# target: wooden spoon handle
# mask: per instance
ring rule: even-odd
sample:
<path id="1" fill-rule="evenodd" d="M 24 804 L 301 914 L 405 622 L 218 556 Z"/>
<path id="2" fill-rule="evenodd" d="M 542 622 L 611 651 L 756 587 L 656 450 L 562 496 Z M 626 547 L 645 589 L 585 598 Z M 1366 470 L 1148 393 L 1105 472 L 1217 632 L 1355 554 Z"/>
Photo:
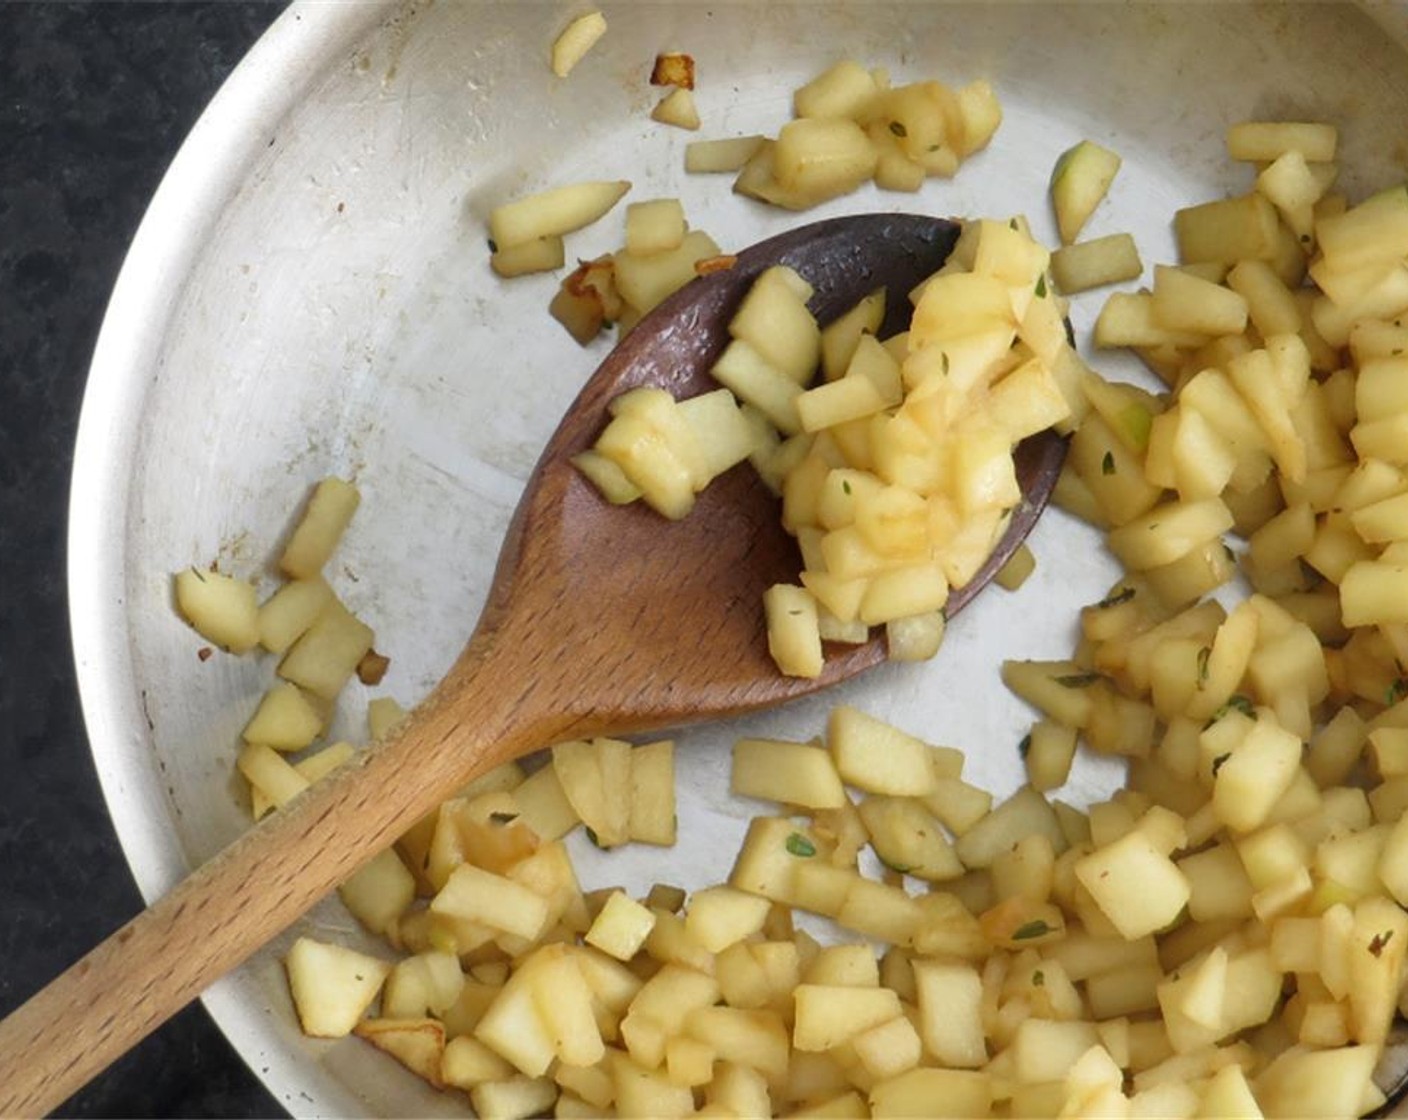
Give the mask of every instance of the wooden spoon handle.
<path id="1" fill-rule="evenodd" d="M 249 832 L 111 936 L 0 1023 L 0 1117 L 27 1116 L 49 1112 L 192 999 L 283 930 L 470 777 L 553 739 L 551 716 L 541 719 L 501 664 L 479 661 L 473 643 L 441 689 L 412 718 L 402 734 L 354 759 Z M 478 670 L 472 689 L 465 687 L 464 675 Z M 452 705 L 435 699 L 456 692 Z"/>

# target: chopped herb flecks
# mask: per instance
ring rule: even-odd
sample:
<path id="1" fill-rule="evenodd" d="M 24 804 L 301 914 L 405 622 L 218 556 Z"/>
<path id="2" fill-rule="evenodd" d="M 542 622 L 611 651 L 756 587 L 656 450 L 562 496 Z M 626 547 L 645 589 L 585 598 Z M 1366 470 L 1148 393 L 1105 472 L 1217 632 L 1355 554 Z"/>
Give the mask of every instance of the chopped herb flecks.
<path id="1" fill-rule="evenodd" d="M 1113 475 L 1116 471 L 1116 467 L 1114 457 L 1112 451 L 1107 451 L 1103 456 L 1101 464 L 1102 475 L 1107 476 Z"/>
<path id="2" fill-rule="evenodd" d="M 803 858 L 809 858 L 816 855 L 816 846 L 808 837 L 799 832 L 793 832 L 786 839 L 786 849 L 791 855 Z"/>
<path id="3" fill-rule="evenodd" d="M 1254 718 L 1255 714 L 1254 706 L 1249 698 L 1241 694 L 1234 694 L 1227 702 L 1216 710 L 1208 721 L 1208 727 L 1234 710 L 1238 711 L 1250 718 Z"/>
<path id="4" fill-rule="evenodd" d="M 1067 688 L 1083 688 L 1088 687 L 1102 680 L 1102 674 L 1093 672 L 1059 675 L 1054 678 L 1055 682 Z"/>
<path id="5" fill-rule="evenodd" d="M 1029 940 L 1039 938 L 1053 932 L 1053 928 L 1043 919 L 1035 919 L 1020 926 L 1012 935 L 1011 940 L 1016 941 Z"/>
<path id="6" fill-rule="evenodd" d="M 1124 587 L 1112 593 L 1096 604 L 1097 609 L 1108 609 L 1126 603 L 1134 598 L 1136 591 L 1134 587 Z"/>

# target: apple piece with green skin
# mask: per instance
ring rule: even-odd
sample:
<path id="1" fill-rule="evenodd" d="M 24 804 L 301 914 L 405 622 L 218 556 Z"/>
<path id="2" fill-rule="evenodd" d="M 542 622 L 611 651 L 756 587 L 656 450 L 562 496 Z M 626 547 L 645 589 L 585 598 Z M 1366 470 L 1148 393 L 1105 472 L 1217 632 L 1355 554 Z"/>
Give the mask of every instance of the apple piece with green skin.
<path id="1" fill-rule="evenodd" d="M 1089 140 L 1083 140 L 1058 157 L 1051 177 L 1050 190 L 1061 240 L 1066 246 L 1073 243 L 1089 218 L 1106 194 L 1123 161 L 1117 154 Z"/>

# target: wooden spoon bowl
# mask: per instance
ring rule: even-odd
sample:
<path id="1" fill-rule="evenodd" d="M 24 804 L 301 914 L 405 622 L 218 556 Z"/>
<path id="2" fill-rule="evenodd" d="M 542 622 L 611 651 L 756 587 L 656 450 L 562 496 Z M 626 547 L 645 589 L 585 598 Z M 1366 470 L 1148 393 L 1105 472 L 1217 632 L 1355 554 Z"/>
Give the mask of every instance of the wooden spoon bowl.
<path id="1" fill-rule="evenodd" d="M 746 465 L 728 472 L 701 495 L 691 516 L 673 524 L 642 507 L 610 507 L 570 465 L 569 457 L 591 445 L 604 425 L 608 402 L 625 389 L 651 383 L 684 397 L 713 387 L 708 371 L 728 340 L 727 323 L 755 275 L 776 263 L 792 265 L 816 287 L 812 311 L 825 324 L 879 286 L 888 288 L 890 308 L 908 309 L 907 292 L 944 263 L 958 236 L 955 223 L 919 216 L 873 214 L 805 226 L 740 253 L 732 267 L 696 280 L 641 321 L 592 376 L 552 438 L 517 508 L 479 624 L 446 678 L 393 739 L 371 748 L 241 838 L 0 1023 L 0 1116 L 32 1114 L 51 1109 L 204 989 L 280 932 L 465 782 L 502 762 L 566 738 L 645 731 L 772 706 L 848 678 L 885 658 L 882 641 L 828 650 L 827 668 L 816 681 L 780 676 L 767 654 L 760 598 L 768 585 L 796 580 L 800 556 L 780 525 L 776 499 Z M 976 579 L 949 599 L 949 615 L 971 600 L 1029 532 L 1054 486 L 1065 453 L 1065 442 L 1047 433 L 1024 442 L 1017 458 L 1024 499 L 996 553 Z"/>
<path id="2" fill-rule="evenodd" d="M 825 669 L 817 681 L 780 676 L 767 653 L 761 595 L 771 584 L 796 581 L 801 561 L 795 540 L 780 528 L 778 501 L 749 466 L 740 466 L 715 481 L 699 496 L 691 515 L 669 524 L 641 503 L 608 508 L 568 460 L 593 444 L 607 420 L 607 405 L 621 391 L 645 384 L 669 389 L 678 399 L 718 388 L 709 371 L 730 340 L 725 327 L 757 274 L 776 264 L 792 266 L 815 287 L 810 310 L 824 326 L 869 292 L 884 286 L 889 296 L 882 337 L 908 327 L 910 291 L 945 262 L 960 232 L 956 223 L 924 216 L 882 213 L 811 223 L 740 252 L 732 268 L 702 276 L 656 309 L 613 351 L 584 388 L 546 448 L 510 531 L 480 629 L 491 625 L 499 611 L 512 615 L 517 585 L 559 586 L 564 594 L 551 607 L 559 634 L 592 634 L 593 650 L 641 683 L 629 711 L 611 712 L 608 724 L 616 732 L 678 725 L 774 705 L 841 681 L 886 658 L 881 637 L 857 646 L 827 644 Z M 1027 536 L 1048 499 L 1065 456 L 1066 441 L 1044 432 L 1019 447 L 1016 464 L 1024 501 L 1003 538 L 975 579 L 952 593 L 945 611 L 951 617 L 975 597 Z M 602 698 L 586 688 L 566 701 L 585 721 L 563 729 L 572 737 L 601 730 Z M 600 560 L 609 556 L 610 578 L 601 579 Z"/>

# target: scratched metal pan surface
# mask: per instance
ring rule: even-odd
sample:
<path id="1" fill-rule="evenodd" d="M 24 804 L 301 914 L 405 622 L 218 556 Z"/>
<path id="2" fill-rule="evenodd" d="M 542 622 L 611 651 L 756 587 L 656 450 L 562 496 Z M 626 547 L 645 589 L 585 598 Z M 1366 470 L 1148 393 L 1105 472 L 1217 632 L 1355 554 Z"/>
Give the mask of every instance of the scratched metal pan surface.
<path id="1" fill-rule="evenodd" d="M 861 192 L 823 207 L 814 216 L 888 208 L 965 215 L 1028 214 L 1040 236 L 1054 235 L 1044 187 L 1056 154 L 1083 137 L 1120 151 L 1125 167 L 1087 234 L 1133 231 L 1145 262 L 1172 260 L 1171 210 L 1246 187 L 1248 171 L 1225 160 L 1222 137 L 1229 122 L 1254 117 L 1324 118 L 1340 124 L 1346 187 L 1353 192 L 1403 180 L 1408 93 L 1403 10 L 1332 5 L 605 4 L 610 31 L 567 81 L 552 78 L 545 59 L 552 38 L 581 4 L 445 2 L 406 7 L 359 3 L 294 5 L 271 29 L 204 114 L 154 199 L 113 297 L 92 370 L 77 450 L 71 532 L 73 627 L 88 728 L 112 813 L 143 893 L 153 899 L 249 825 L 232 771 L 238 734 L 272 669 L 266 661 L 196 654 L 201 642 L 172 612 L 170 572 L 212 560 L 271 586 L 270 561 L 308 484 L 331 472 L 355 478 L 365 499 L 332 576 L 349 604 L 372 623 L 393 664 L 383 689 L 409 705 L 431 688 L 471 630 L 511 510 L 542 444 L 608 343 L 582 350 L 545 314 L 557 277 L 498 282 L 487 269 L 484 219 L 491 206 L 527 191 L 584 178 L 630 178 L 633 199 L 681 195 L 692 223 L 737 248 L 797 221 L 730 193 L 728 178 L 683 175 L 685 133 L 650 122 L 649 68 L 657 51 L 683 49 L 696 57 L 704 137 L 773 132 L 789 117 L 790 90 L 842 55 L 889 68 L 896 80 L 990 78 L 1006 111 L 997 139 L 952 181 L 932 180 L 918 196 Z M 680 843 L 671 851 L 577 852 L 585 885 L 716 882 L 753 807 L 727 796 L 727 743 L 740 732 L 806 738 L 820 730 L 827 706 L 843 699 L 970 754 L 971 779 L 1005 795 L 1022 780 L 1016 744 L 1029 715 L 1003 691 L 995 672 L 1001 656 L 1057 656 L 1070 646 L 1076 606 L 1103 593 L 1114 572 L 1093 534 L 1054 513 L 1036 531 L 1037 574 L 1015 595 L 993 589 L 955 623 L 939 660 L 920 667 L 887 667 L 815 701 L 680 738 Z M 360 1041 L 307 1041 L 297 1031 L 279 963 L 286 937 L 205 996 L 210 1009 L 244 1057 L 295 1114 L 460 1115 L 464 1100 L 441 1099 Z M 328 902 L 291 931 L 360 940 L 352 919 Z M 569 255 L 587 257 L 620 244 L 620 214 L 570 239 Z M 1110 770 L 1082 762 L 1065 796 L 1085 801 L 1110 789 Z M 366 697 L 357 686 L 340 705 L 334 734 L 362 740 Z M 1090 326 L 1100 297 L 1076 299 L 1072 317 L 1079 336 Z"/>

